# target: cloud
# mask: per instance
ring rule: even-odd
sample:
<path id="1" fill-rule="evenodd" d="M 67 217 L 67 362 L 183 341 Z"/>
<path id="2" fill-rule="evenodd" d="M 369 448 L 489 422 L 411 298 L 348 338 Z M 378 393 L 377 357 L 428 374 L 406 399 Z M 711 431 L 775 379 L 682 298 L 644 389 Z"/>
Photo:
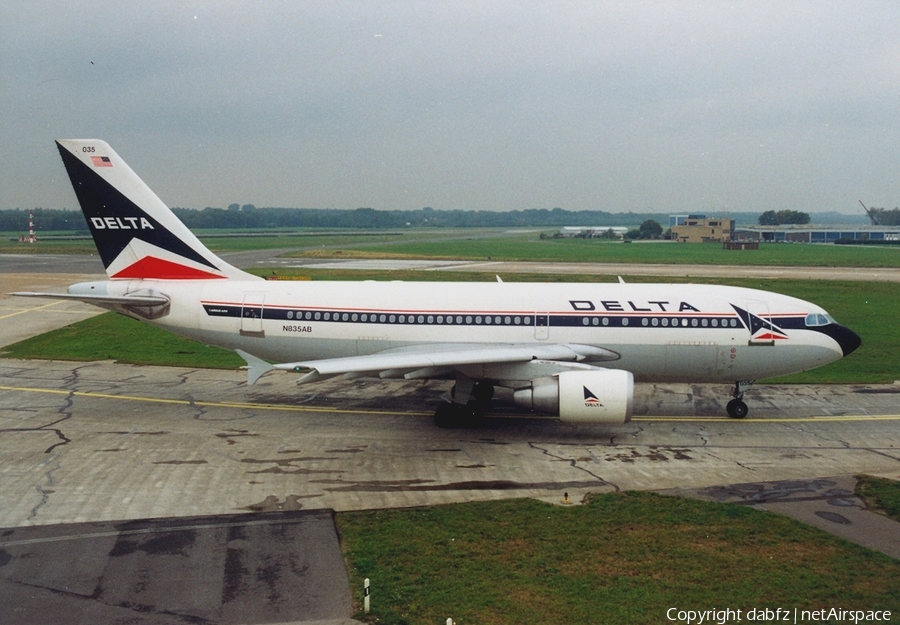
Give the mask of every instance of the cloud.
<path id="1" fill-rule="evenodd" d="M 251 202 L 258 205 L 405 208 L 421 207 L 511 209 L 537 206 L 615 210 L 766 210 L 773 208 L 852 211 L 857 197 L 893 207 L 900 192 L 892 171 L 897 155 L 900 100 L 900 47 L 892 30 L 900 9 L 890 2 L 863 3 L 851 9 L 839 3 L 604 2 L 598 3 L 295 3 L 165 2 L 134 6 L 104 1 L 87 3 L 28 3 L 1 7 L 0 70 L 5 78 L 0 98 L 5 149 L 0 175 L 0 206 L 72 205 L 73 199 L 52 146 L 54 137 L 95 135 L 107 139 L 169 204 L 198 206 Z"/>

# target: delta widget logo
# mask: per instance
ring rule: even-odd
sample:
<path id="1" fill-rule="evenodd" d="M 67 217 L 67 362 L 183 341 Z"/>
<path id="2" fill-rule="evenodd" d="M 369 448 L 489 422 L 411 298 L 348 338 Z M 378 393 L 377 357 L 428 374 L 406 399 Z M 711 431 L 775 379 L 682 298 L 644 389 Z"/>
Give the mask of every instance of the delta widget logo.
<path id="1" fill-rule="evenodd" d="M 596 407 L 600 408 L 604 406 L 600 401 L 598 397 L 594 394 L 585 386 L 583 387 L 584 395 L 584 401 L 585 407 Z"/>

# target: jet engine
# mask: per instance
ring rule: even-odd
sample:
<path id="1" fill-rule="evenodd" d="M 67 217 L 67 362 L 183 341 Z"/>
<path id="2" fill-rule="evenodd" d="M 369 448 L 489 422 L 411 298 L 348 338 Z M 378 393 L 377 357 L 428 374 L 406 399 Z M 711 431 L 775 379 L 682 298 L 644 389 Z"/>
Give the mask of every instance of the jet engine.
<path id="1" fill-rule="evenodd" d="M 566 371 L 552 377 L 533 380 L 531 388 L 516 390 L 513 399 L 518 405 L 534 410 L 558 415 L 562 422 L 580 424 L 621 424 L 629 421 L 632 415 L 634 382 L 632 372 L 615 369 L 603 369 L 586 371 Z"/>

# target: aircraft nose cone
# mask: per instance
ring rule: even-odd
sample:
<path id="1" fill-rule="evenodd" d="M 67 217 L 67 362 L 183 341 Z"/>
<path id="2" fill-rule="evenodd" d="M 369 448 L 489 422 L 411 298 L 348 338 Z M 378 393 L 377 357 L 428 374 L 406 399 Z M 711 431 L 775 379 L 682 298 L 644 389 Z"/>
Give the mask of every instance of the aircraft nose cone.
<path id="1" fill-rule="evenodd" d="M 835 324 L 833 331 L 829 334 L 837 341 L 841 348 L 844 356 L 848 355 L 857 349 L 861 344 L 861 337 L 851 329 L 841 325 Z"/>

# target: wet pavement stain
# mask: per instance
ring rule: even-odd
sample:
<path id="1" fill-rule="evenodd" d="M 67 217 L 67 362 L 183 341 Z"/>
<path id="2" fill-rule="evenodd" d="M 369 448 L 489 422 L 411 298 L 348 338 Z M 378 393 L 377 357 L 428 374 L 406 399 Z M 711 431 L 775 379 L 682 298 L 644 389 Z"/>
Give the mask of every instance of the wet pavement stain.
<path id="1" fill-rule="evenodd" d="M 634 448 L 629 452 L 624 451 L 617 454 L 605 454 L 603 460 L 612 462 L 617 461 L 625 463 L 633 463 L 640 460 L 648 460 L 652 462 L 667 462 L 671 460 L 693 460 L 693 457 L 688 454 L 689 449 L 650 446 L 648 452 L 643 453 Z"/>
<path id="2" fill-rule="evenodd" d="M 821 511 L 816 511 L 815 515 L 821 518 L 834 523 L 845 525 L 851 524 L 851 521 L 842 515 L 833 512 Z"/>
<path id="3" fill-rule="evenodd" d="M 543 490 L 556 491 L 568 489 L 597 488 L 606 484 L 596 480 L 588 480 L 557 482 L 520 482 L 505 480 L 463 481 L 443 484 L 435 484 L 429 480 L 378 481 L 347 483 L 340 480 L 312 480 L 310 482 L 343 485 L 324 488 L 330 492 L 408 492 L 470 491 L 498 490 L 502 491 L 519 490 Z"/>
<path id="4" fill-rule="evenodd" d="M 166 461 L 156 461 L 152 464 L 159 465 L 196 465 L 209 464 L 206 460 L 170 460 Z"/>
<path id="5" fill-rule="evenodd" d="M 110 553 L 110 557 L 120 557 L 140 551 L 150 555 L 176 555 L 187 556 L 189 549 L 194 545 L 196 538 L 196 530 L 184 530 L 180 531 L 167 532 L 150 536 L 144 539 L 136 539 L 124 537 L 119 537 Z"/>
<path id="6" fill-rule="evenodd" d="M 814 479 L 812 480 L 789 480 L 761 483 L 748 483 L 706 488 L 702 492 L 706 495 L 719 501 L 739 500 L 735 503 L 754 504 L 789 501 L 842 500 L 850 501 L 854 495 L 851 491 L 835 487 L 837 482 L 827 479 Z"/>
<path id="7" fill-rule="evenodd" d="M 224 567 L 224 577 L 221 596 L 221 603 L 225 605 L 234 600 L 242 594 L 243 588 L 243 579 L 251 572 L 242 564 L 242 558 L 243 550 L 231 548 L 227 548 L 226 553 Z"/>
<path id="8" fill-rule="evenodd" d="M 246 458 L 241 460 L 242 463 L 257 464 L 274 464 L 278 466 L 294 466 L 294 463 L 303 462 L 326 461 L 332 462 L 338 459 L 333 458 L 312 456 L 308 457 L 300 457 L 267 459 Z"/>
<path id="9" fill-rule="evenodd" d="M 299 499 L 318 497 L 322 495 L 303 496 L 293 495 L 287 496 L 284 501 L 273 495 L 269 495 L 261 502 L 249 505 L 242 508 L 253 512 L 267 512 L 286 511 L 301 510 L 303 506 Z"/>
<path id="10" fill-rule="evenodd" d="M 248 474 L 255 475 L 265 474 L 288 475 L 306 475 L 327 474 L 331 474 L 340 472 L 340 469 L 336 469 L 330 470 L 326 469 L 318 470 L 299 467 L 296 468 L 286 469 L 280 466 L 276 466 L 254 471 L 247 471 Z"/>
<path id="11" fill-rule="evenodd" d="M 226 432 L 214 434 L 217 438 L 224 439 L 230 445 L 236 445 L 238 441 L 232 440 L 241 437 L 258 437 L 259 434 L 249 432 L 248 430 L 227 430 Z"/>
<path id="12" fill-rule="evenodd" d="M 312 469 L 297 465 L 296 463 L 327 461 L 334 461 L 338 458 L 316 457 L 298 457 L 267 459 L 245 458 L 239 461 L 246 464 L 269 465 L 273 465 L 266 468 L 253 471 L 247 471 L 248 474 L 262 474 L 267 473 L 274 474 L 297 475 L 324 474 L 331 474 L 342 471 L 340 468 L 332 469 Z"/>
<path id="13" fill-rule="evenodd" d="M 340 449 L 326 449 L 325 452 L 328 453 L 360 453 L 365 452 L 369 445 L 361 445 Z"/>

